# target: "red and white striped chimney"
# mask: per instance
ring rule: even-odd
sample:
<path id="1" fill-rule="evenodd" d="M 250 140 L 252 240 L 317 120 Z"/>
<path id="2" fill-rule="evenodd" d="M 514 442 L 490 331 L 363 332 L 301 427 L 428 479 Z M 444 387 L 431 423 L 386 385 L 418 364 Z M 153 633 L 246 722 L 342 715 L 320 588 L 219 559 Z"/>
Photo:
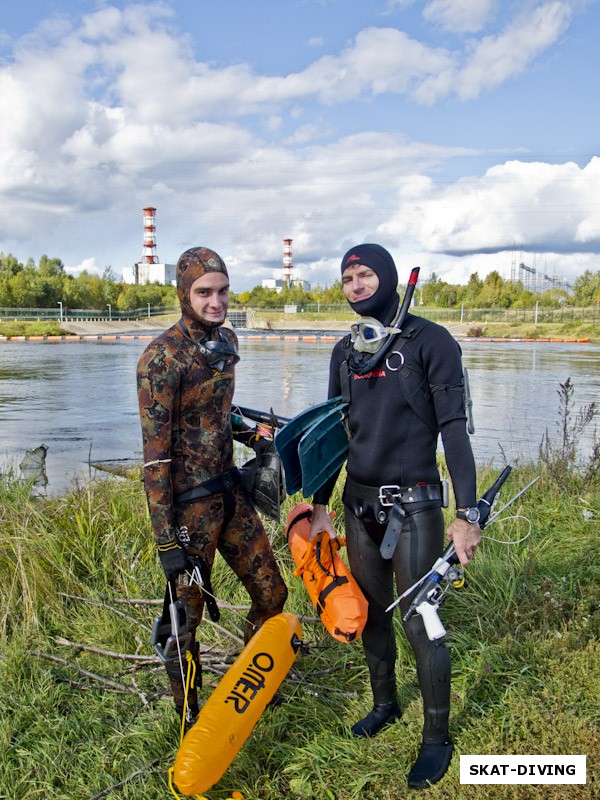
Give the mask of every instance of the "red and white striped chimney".
<path id="1" fill-rule="evenodd" d="M 143 209 L 144 233 L 142 263 L 152 264 L 159 263 L 156 251 L 156 208 L 152 207 L 147 207 Z"/>
<path id="2" fill-rule="evenodd" d="M 293 267 L 292 256 L 292 238 L 283 238 L 283 245 L 283 279 L 284 283 L 289 287 L 292 281 L 292 271 Z"/>

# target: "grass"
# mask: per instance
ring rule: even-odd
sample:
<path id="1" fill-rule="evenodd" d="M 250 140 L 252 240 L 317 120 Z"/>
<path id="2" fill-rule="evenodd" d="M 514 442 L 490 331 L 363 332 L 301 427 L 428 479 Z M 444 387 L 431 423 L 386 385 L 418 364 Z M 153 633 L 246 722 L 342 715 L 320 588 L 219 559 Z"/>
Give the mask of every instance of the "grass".
<path id="1" fill-rule="evenodd" d="M 15 321 L 0 321 L 0 335 L 8 338 L 19 336 L 33 336 L 66 335 L 67 331 L 60 326 L 59 322 L 50 320 L 26 321 Z"/>
<path id="2" fill-rule="evenodd" d="M 486 323 L 485 324 L 473 323 L 472 328 L 482 328 L 482 336 L 494 338 L 519 338 L 526 339 L 561 338 L 588 339 L 596 344 L 600 339 L 600 329 L 598 323 L 562 323 L 558 322 L 533 324 L 533 323 Z"/>
<path id="3" fill-rule="evenodd" d="M 140 480 L 107 479 L 54 499 L 38 498 L 8 478 L 0 484 L 0 579 L 3 586 L 0 619 L 0 799 L 70 800 L 105 796 L 129 800 L 156 800 L 170 796 L 166 776 L 178 746 L 178 727 L 163 668 L 152 661 L 149 629 L 161 606 L 132 602 L 140 598 L 160 601 L 165 587 L 155 554 Z M 531 520 L 531 535 L 513 547 L 485 540 L 468 572 L 467 587 L 451 594 L 442 611 L 453 663 L 451 730 L 457 753 L 446 778 L 429 791 L 431 798 L 577 800 L 593 796 L 592 776 L 600 774 L 600 489 L 597 475 L 568 472 L 558 477 L 541 465 L 539 480 L 511 511 Z M 345 645 L 334 641 L 316 620 L 301 581 L 292 575 L 293 564 L 280 526 L 266 522 L 290 594 L 287 610 L 301 616 L 308 653 L 299 655 L 281 690 L 289 701 L 279 708 L 267 710 L 220 783 L 206 794 L 212 800 L 226 800 L 235 788 L 251 799 L 386 800 L 417 795 L 406 788 L 405 777 L 417 753 L 422 719 L 414 664 L 397 619 L 399 652 L 397 672 L 403 719 L 371 741 L 353 740 L 348 728 L 370 708 L 371 700 L 361 644 Z M 461 786 L 458 754 L 587 754 L 588 786 Z M 236 639 L 243 624 L 243 610 L 224 608 L 220 624 L 230 635 L 205 620 L 200 629 L 205 671 L 202 698 L 207 698 L 223 671 L 217 661 L 231 662 L 241 647 Z M 217 596 L 234 607 L 247 604 L 246 594 L 222 560 L 216 562 L 213 585 Z M 489 536 L 515 541 L 527 534 L 528 524 L 518 517 L 489 527 Z M 533 466 L 515 468 L 502 494 L 504 500 L 532 480 Z M 109 657 L 106 652 L 149 657 L 146 663 Z M 482 473 L 479 486 L 486 488 L 492 476 Z M 286 499 L 282 517 L 299 498 Z M 333 500 L 342 520 L 340 496 Z"/>

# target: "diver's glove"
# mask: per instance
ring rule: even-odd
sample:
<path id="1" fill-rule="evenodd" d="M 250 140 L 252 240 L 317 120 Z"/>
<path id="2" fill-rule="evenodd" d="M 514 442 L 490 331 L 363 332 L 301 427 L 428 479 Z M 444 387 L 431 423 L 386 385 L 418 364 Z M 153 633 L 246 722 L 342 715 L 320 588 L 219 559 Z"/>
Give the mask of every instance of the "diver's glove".
<path id="1" fill-rule="evenodd" d="M 179 542 L 174 541 L 164 544 L 157 545 L 158 555 L 167 580 L 170 581 L 178 575 L 185 572 L 187 564 L 187 557 L 186 552 Z"/>

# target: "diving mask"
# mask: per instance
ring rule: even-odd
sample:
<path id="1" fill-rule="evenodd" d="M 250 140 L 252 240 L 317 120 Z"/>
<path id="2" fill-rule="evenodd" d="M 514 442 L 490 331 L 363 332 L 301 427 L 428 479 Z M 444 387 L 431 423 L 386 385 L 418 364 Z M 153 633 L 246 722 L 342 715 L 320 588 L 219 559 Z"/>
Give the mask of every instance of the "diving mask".
<path id="1" fill-rule="evenodd" d="M 360 352 L 373 353 L 377 353 L 389 336 L 401 333 L 401 329 L 393 326 L 385 326 L 377 319 L 370 317 L 360 317 L 357 323 L 351 324 L 351 340 L 355 349 Z"/>
<path id="2" fill-rule="evenodd" d="M 218 330 L 219 337 L 219 341 L 207 340 L 196 343 L 200 351 L 205 358 L 209 367 L 216 371 L 222 372 L 226 366 L 234 365 L 239 362 L 240 358 L 235 346 L 224 337 L 220 330 Z"/>

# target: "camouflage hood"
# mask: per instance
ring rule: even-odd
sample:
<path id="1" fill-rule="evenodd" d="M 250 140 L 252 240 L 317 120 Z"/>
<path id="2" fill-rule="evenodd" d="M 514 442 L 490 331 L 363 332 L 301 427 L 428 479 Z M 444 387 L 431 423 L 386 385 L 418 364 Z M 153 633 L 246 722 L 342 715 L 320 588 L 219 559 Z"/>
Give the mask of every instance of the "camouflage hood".
<path id="1" fill-rule="evenodd" d="M 228 277 L 227 267 L 219 255 L 211 249 L 203 247 L 194 247 L 184 252 L 178 259 L 176 270 L 177 293 L 185 323 L 191 335 L 195 338 L 200 334 L 206 334 L 209 328 L 199 321 L 190 304 L 190 291 L 193 284 L 197 279 L 210 272 L 219 272 Z"/>

